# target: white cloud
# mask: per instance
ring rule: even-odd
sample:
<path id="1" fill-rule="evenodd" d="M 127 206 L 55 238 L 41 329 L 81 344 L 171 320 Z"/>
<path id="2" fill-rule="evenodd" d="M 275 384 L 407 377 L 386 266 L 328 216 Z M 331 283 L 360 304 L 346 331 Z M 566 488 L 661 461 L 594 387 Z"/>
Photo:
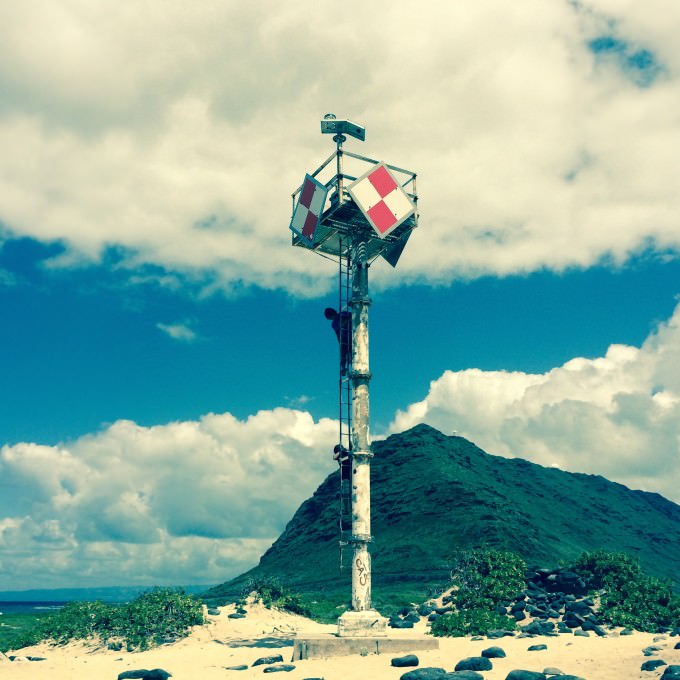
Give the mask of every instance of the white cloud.
<path id="1" fill-rule="evenodd" d="M 197 333 L 186 323 L 169 324 L 157 323 L 156 326 L 163 332 L 171 338 L 178 341 L 191 343 L 197 339 Z"/>
<path id="2" fill-rule="evenodd" d="M 639 348 L 617 345 L 611 345 L 605 356 L 593 359 L 576 358 L 544 374 L 489 372 L 472 369 L 457 372 L 447 371 L 432 383 L 426 398 L 397 414 L 389 430 L 401 431 L 423 421 L 445 432 L 456 431 L 490 453 L 521 457 L 547 466 L 556 465 L 565 470 L 598 474 L 633 488 L 659 492 L 675 502 L 680 502 L 680 305 L 670 320 L 662 324 Z"/>
<path id="3" fill-rule="evenodd" d="M 242 422 L 228 414 L 209 414 L 199 420 L 148 428 L 120 420 L 106 430 L 58 447 L 24 443 L 0 448 L 0 553 L 2 557 L 0 588 L 53 587 L 80 584 L 218 583 L 256 564 L 261 554 L 278 536 L 296 509 L 333 468 L 331 450 L 337 436 L 336 424 L 329 420 L 314 422 L 310 414 L 283 408 L 260 412 Z"/>
<path id="4" fill-rule="evenodd" d="M 0 86 L 4 92 L 0 112 L 0 220 L 16 234 L 65 241 L 80 257 L 95 258 L 111 243 L 129 248 L 128 266 L 150 261 L 175 270 L 209 273 L 215 285 L 233 289 L 244 282 L 310 293 L 334 273 L 319 259 L 289 247 L 290 193 L 330 150 L 329 140 L 318 135 L 318 118 L 329 110 L 367 124 L 369 141 L 355 150 L 419 171 L 422 224 L 401 261 L 399 278 L 380 267 L 375 276 L 382 285 L 412 279 L 447 281 L 453 277 L 589 265 L 605 256 L 620 262 L 641 246 L 679 247 L 676 219 L 680 200 L 674 184 L 675 150 L 680 144 L 680 126 L 674 113 L 680 90 L 680 52 L 665 0 L 652 0 L 643 7 L 607 0 L 583 3 L 537 0 L 516 4 L 487 0 L 473 4 L 421 2 L 415 12 L 397 3 L 347 1 L 342 16 L 329 21 L 325 4 L 306 0 L 269 7 L 259 4 L 154 2 L 142 7 L 106 2 L 91 6 L 75 2 L 48 2 L 7 3 L 0 11 Z M 638 87 L 617 61 L 596 62 L 588 41 L 612 31 L 633 50 L 648 49 L 662 70 L 650 87 Z"/>

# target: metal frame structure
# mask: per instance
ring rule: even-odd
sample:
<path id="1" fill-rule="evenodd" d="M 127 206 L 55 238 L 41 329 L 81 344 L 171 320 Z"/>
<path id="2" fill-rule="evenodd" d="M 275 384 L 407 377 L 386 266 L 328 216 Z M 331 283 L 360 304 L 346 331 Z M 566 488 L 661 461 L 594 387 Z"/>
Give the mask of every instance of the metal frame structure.
<path id="1" fill-rule="evenodd" d="M 349 452 L 351 472 L 351 534 L 347 536 L 348 491 L 341 466 L 340 516 L 341 546 L 350 545 L 352 549 L 352 610 L 344 613 L 338 620 L 338 635 L 343 636 L 365 636 L 385 635 L 386 621 L 371 606 L 371 564 L 368 546 L 372 542 L 370 516 L 370 465 L 372 457 L 369 427 L 369 384 L 372 376 L 369 367 L 368 312 L 371 303 L 368 293 L 368 269 L 377 257 L 382 257 L 394 268 L 418 219 L 417 208 L 416 174 L 397 166 L 385 164 L 417 209 L 383 237 L 376 233 L 362 210 L 354 201 L 347 188 L 348 184 L 365 175 L 366 167 L 378 166 L 381 162 L 343 149 L 346 135 L 339 133 L 333 137 L 337 149 L 310 175 L 330 191 L 311 240 L 306 239 L 293 230 L 292 245 L 304 248 L 326 258 L 338 261 L 339 281 L 339 313 L 351 309 L 352 329 L 352 351 L 347 373 L 339 377 L 340 445 Z M 322 133 L 345 124 L 347 132 L 361 141 L 364 137 L 364 129 L 348 121 L 336 121 L 330 113 L 322 123 Z M 292 193 L 293 215 L 304 184 Z"/>

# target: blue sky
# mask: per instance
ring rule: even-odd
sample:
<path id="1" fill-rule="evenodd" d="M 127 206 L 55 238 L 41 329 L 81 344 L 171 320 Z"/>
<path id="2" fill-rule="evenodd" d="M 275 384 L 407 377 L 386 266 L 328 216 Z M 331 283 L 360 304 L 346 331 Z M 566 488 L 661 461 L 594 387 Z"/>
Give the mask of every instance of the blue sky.
<path id="1" fill-rule="evenodd" d="M 680 201 L 677 173 L 680 50 L 666 4 L 528 0 L 520 5 L 484 0 L 468 7 L 425 0 L 417 9 L 379 0 L 369 6 L 349 0 L 345 13 L 330 23 L 323 4 L 300 0 L 271 9 L 257 4 L 149 2 L 143 11 L 108 1 L 95 5 L 37 2 L 0 8 L 0 442 L 0 590 L 46 587 L 211 583 L 225 580 L 255 564 L 299 506 L 333 468 L 329 455 L 336 438 L 336 342 L 322 310 L 336 301 L 334 266 L 290 244 L 291 193 L 333 150 L 318 121 L 330 111 L 367 126 L 366 143 L 348 142 L 349 149 L 418 172 L 420 223 L 395 271 L 380 260 L 371 267 L 372 432 L 376 438 L 421 422 L 464 435 L 489 452 L 606 477 L 680 501 Z"/>
<path id="2" fill-rule="evenodd" d="M 53 445 L 99 431 L 119 419 L 128 419 L 144 426 L 198 418 L 205 413 L 229 412 L 242 419 L 260 410 L 279 406 L 302 407 L 316 418 L 337 416 L 337 345 L 322 308 L 337 303 L 334 292 L 313 300 L 253 287 L 231 297 L 219 292 L 199 299 L 190 285 L 170 291 L 153 283 L 130 283 L 130 272 L 120 273 L 105 265 L 53 270 L 47 263 L 64 249 L 27 239 L 8 239 L 0 252 L 0 266 L 15 282 L 0 289 L 4 332 L 0 337 L 4 387 L 0 412 L 0 440 L 6 444 L 28 441 Z M 376 293 L 371 310 L 372 415 L 374 432 L 385 433 L 396 411 L 425 396 L 430 381 L 440 377 L 443 368 L 458 370 L 471 368 L 542 373 L 575 357 L 600 357 L 612 343 L 640 346 L 657 324 L 672 315 L 680 289 L 680 260 L 647 253 L 621 267 L 599 265 L 558 274 L 545 271 L 499 278 L 489 276 L 444 286 L 409 285 Z M 373 267 L 384 269 L 398 282 L 399 274 L 379 260 Z M 301 348 L 314 347 L 311 359 Z M 296 251 L 302 259 L 313 255 Z M 335 268 L 328 262 L 329 278 Z"/>

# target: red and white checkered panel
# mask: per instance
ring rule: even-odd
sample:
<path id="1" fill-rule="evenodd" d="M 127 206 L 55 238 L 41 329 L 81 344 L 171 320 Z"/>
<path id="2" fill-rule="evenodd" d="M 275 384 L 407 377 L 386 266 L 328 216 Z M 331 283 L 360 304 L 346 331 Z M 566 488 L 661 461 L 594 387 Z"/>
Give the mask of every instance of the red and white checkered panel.
<path id="1" fill-rule="evenodd" d="M 294 211 L 291 223 L 290 228 L 307 241 L 312 244 L 314 240 L 314 235 L 322 213 L 326 200 L 328 189 L 322 184 L 309 175 L 306 175 L 297 204 Z"/>
<path id="2" fill-rule="evenodd" d="M 384 163 L 380 163 L 348 187 L 349 193 L 380 237 L 386 236 L 414 213 L 416 208 L 410 198 L 396 180 Z"/>

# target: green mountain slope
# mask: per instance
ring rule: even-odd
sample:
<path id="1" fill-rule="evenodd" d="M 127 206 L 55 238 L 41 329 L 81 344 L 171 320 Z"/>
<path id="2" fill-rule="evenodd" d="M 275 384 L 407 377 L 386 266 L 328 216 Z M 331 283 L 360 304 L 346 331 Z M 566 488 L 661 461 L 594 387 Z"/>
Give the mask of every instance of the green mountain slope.
<path id="1" fill-rule="evenodd" d="M 373 445 L 372 484 L 373 584 L 437 584 L 446 580 L 450 556 L 460 549 L 485 546 L 518 552 L 531 564 L 554 567 L 560 559 L 570 560 L 585 550 L 600 549 L 625 551 L 638 557 L 647 572 L 677 581 L 680 574 L 680 507 L 657 494 L 632 490 L 598 476 L 570 473 L 521 460 L 489 455 L 464 438 L 444 435 L 428 425 L 420 425 Z M 208 592 L 214 597 L 235 592 L 248 576 L 273 575 L 302 591 L 324 590 L 349 583 L 350 549 L 345 549 L 345 571 L 339 572 L 338 523 L 338 500 L 339 478 L 337 472 L 330 475 L 299 508 L 280 537 L 262 557 L 258 566 L 245 574 Z"/>

